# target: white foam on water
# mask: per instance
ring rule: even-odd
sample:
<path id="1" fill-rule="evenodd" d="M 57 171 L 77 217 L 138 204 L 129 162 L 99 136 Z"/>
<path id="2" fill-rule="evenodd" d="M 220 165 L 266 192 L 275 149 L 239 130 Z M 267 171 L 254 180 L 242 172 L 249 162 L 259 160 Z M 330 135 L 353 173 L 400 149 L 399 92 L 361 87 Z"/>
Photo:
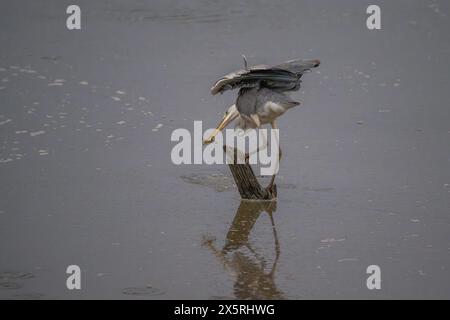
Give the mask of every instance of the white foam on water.
<path id="1" fill-rule="evenodd" d="M 341 242 L 347 240 L 344 238 L 339 239 L 331 238 L 325 238 L 327 239 L 322 239 L 321 241 L 322 243 L 326 243 Z"/>

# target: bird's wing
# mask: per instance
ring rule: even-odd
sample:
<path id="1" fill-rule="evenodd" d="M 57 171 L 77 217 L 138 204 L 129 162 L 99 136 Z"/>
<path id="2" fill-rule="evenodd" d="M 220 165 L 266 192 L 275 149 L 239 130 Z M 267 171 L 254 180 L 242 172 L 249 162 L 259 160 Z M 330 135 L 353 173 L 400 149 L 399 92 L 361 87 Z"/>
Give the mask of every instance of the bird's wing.
<path id="1" fill-rule="evenodd" d="M 231 73 L 218 80 L 211 89 L 211 94 L 223 93 L 224 91 L 239 88 L 266 87 L 275 90 L 285 91 L 296 90 L 300 89 L 300 79 L 304 72 L 318 66 L 320 62 L 317 60 L 291 60 L 279 65 L 272 67 L 264 66 L 256 66 L 246 70 L 239 70 Z"/>
<path id="2" fill-rule="evenodd" d="M 317 68 L 320 64 L 320 60 L 314 59 L 316 60 L 314 60 L 293 59 L 295 60 L 290 60 L 283 63 L 279 65 L 272 67 L 279 69 L 288 71 L 293 73 L 300 77 L 306 72 L 310 71 L 313 68 Z"/>
<path id="3" fill-rule="evenodd" d="M 298 105 L 300 105 L 300 102 L 293 100 L 293 98 L 286 94 L 282 93 L 266 88 L 262 88 L 259 92 L 256 103 L 257 107 L 263 108 L 268 103 L 272 103 L 277 105 L 281 107 L 285 111 Z"/>

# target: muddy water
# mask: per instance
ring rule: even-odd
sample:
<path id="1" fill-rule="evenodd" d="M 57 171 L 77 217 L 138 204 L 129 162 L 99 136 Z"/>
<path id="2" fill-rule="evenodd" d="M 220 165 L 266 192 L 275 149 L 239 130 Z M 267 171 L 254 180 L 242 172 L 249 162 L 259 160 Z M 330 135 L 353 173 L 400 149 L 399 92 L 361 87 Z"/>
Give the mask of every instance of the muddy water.
<path id="1" fill-rule="evenodd" d="M 450 298 L 450 156 L 449 65 L 450 41 L 448 36 L 450 8 L 448 1 L 382 1 L 382 30 L 370 32 L 365 26 L 365 6 L 358 1 L 261 1 L 246 5 L 239 1 L 214 2 L 206 1 L 77 1 L 82 10 L 82 31 L 68 31 L 65 27 L 65 5 L 59 1 L 3 1 L 0 5 L 0 299 L 95 298 L 156 299 L 189 298 L 195 299 L 252 298 L 299 299 L 324 298 Z M 244 53 L 251 64 L 270 64 L 297 57 L 322 59 L 320 70 L 305 76 L 302 91 L 294 94 L 303 104 L 279 120 L 283 156 L 279 178 L 279 200 L 270 204 L 241 203 L 226 166 L 172 165 L 170 133 L 176 128 L 192 129 L 194 120 L 204 120 L 204 127 L 212 127 L 234 99 L 232 92 L 213 98 L 208 89 L 219 76 L 241 67 Z M 76 263 L 82 270 L 82 290 L 69 291 L 66 287 L 66 267 Z M 366 268 L 374 264 L 381 267 L 382 290 L 368 290 Z"/>

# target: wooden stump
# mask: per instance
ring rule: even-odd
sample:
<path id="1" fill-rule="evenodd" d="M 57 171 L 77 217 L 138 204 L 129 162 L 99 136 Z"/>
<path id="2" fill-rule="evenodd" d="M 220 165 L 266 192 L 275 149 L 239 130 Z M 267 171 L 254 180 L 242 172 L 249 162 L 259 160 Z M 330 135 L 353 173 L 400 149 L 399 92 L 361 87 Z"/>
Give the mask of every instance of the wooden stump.
<path id="1" fill-rule="evenodd" d="M 234 148 L 234 164 L 229 164 L 229 167 L 239 191 L 240 195 L 243 200 L 263 200 L 268 201 L 275 200 L 277 196 L 277 188 L 275 183 L 271 188 L 269 186 L 265 188 L 262 187 L 256 177 L 248 161 L 249 157 L 247 155 L 245 158 L 245 164 L 237 164 L 237 152 Z M 224 150 L 226 153 L 226 146 L 224 146 Z"/>

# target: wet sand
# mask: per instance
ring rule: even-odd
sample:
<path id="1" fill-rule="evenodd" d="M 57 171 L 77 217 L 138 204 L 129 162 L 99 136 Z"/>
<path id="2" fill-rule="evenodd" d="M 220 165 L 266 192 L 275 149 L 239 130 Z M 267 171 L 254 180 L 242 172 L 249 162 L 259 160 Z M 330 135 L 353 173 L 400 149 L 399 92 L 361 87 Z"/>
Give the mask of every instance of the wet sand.
<path id="1" fill-rule="evenodd" d="M 44 4 L 31 1 L 2 1 L 0 10 L 0 299 L 73 299 L 80 298 L 123 299 L 236 299 L 450 298 L 450 111 L 449 106 L 450 4 L 445 1 L 378 1 L 382 9 L 382 30 L 370 31 L 365 27 L 366 5 L 358 1 L 266 1 L 245 5 L 238 1 L 215 2 L 197 1 L 78 1 L 82 11 L 82 31 L 69 31 L 65 28 L 66 4 L 55 0 Z M 190 165 L 175 166 L 170 160 L 171 132 L 176 128 L 192 129 L 194 120 L 202 120 L 205 128 L 215 126 L 221 114 L 235 101 L 234 92 L 212 97 L 208 88 L 221 76 L 242 66 L 242 53 L 253 64 L 275 64 L 291 58 L 319 58 L 323 62 L 319 69 L 305 76 L 302 89 L 293 95 L 303 103 L 279 120 L 283 157 L 278 179 L 279 198 L 273 205 L 241 203 L 226 166 Z M 66 289 L 66 268 L 73 263 L 82 269 L 82 291 Z M 381 266 L 382 290 L 366 289 L 366 267 L 373 264 Z"/>

